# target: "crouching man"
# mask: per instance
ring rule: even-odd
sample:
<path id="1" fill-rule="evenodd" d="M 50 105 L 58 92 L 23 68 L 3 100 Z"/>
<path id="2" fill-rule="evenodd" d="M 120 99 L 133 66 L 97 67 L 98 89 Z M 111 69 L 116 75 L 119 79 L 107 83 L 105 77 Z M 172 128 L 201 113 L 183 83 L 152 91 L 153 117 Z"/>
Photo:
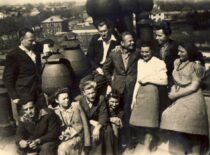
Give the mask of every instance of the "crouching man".
<path id="1" fill-rule="evenodd" d="M 88 81 L 84 80 L 86 78 L 82 79 L 80 83 L 80 87 L 82 94 L 82 95 L 79 100 L 81 106 L 84 111 L 87 118 L 90 129 L 91 135 L 91 148 L 89 154 L 90 155 L 112 155 L 114 154 L 113 143 L 113 132 L 109 123 L 109 119 L 107 106 L 104 97 L 97 94 L 96 87 L 96 82 L 87 80 Z"/>
<path id="2" fill-rule="evenodd" d="M 16 141 L 18 148 L 19 154 L 24 155 L 32 154 L 35 155 L 56 155 L 57 144 L 59 133 L 59 121 L 58 123 L 59 118 L 57 116 L 52 110 L 47 108 L 43 109 L 39 109 L 35 107 L 33 100 L 29 97 L 24 99 L 20 102 L 23 113 L 24 114 L 20 117 L 19 124 L 16 131 Z"/>
<path id="3" fill-rule="evenodd" d="M 62 132 L 59 138 L 61 142 L 58 148 L 58 155 L 79 155 L 81 154 L 84 147 L 89 147 L 90 145 L 90 133 L 89 131 L 87 119 L 84 112 L 81 108 L 78 101 L 76 102 L 71 102 L 71 100 L 69 97 L 69 92 L 68 88 L 61 88 L 63 89 L 58 89 L 56 93 L 55 94 L 55 100 L 59 105 L 55 108 L 55 112 L 59 117 L 61 121 L 61 126 Z"/>

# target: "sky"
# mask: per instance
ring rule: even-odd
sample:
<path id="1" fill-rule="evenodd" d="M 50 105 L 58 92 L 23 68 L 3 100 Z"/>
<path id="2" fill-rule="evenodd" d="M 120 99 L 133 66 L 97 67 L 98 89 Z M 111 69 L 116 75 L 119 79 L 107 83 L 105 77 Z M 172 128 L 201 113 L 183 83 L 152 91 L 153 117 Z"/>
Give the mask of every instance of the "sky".
<path id="1" fill-rule="evenodd" d="M 29 4 L 42 3 L 55 2 L 70 1 L 77 1 L 78 2 L 79 1 L 84 2 L 87 0 L 0 0 L 0 5 L 13 5 L 18 4 L 31 3 Z"/>

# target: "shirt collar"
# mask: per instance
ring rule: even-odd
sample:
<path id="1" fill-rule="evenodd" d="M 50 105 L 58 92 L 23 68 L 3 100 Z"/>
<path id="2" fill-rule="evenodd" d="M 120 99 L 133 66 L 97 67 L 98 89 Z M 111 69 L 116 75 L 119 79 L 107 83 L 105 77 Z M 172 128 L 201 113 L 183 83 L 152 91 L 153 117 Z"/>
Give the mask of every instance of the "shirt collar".
<path id="1" fill-rule="evenodd" d="M 116 40 L 115 36 L 111 34 L 111 37 L 109 41 L 108 42 L 112 41 L 116 41 Z M 99 36 L 98 41 L 104 41 L 101 36 L 100 38 Z"/>
<path id="2" fill-rule="evenodd" d="M 25 47 L 21 44 L 19 46 L 20 49 L 26 52 L 31 52 L 31 49 L 30 51 Z"/>
<path id="3" fill-rule="evenodd" d="M 58 106 L 53 109 L 58 110 L 56 109 L 60 110 L 62 112 L 72 112 L 72 106 L 71 106 L 67 109 L 66 110 L 62 108 L 59 107 L 61 106 Z"/>

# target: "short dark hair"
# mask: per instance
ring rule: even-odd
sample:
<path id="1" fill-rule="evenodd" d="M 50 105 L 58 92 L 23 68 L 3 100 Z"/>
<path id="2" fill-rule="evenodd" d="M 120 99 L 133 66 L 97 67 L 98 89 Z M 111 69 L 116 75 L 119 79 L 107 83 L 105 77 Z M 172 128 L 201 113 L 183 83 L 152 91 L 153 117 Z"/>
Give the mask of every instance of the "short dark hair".
<path id="1" fill-rule="evenodd" d="M 133 37 L 133 34 L 131 32 L 127 31 L 126 31 L 122 33 L 121 37 L 121 41 L 123 41 L 125 36 L 130 35 Z"/>
<path id="2" fill-rule="evenodd" d="M 163 30 L 164 34 L 168 36 L 171 35 L 172 32 L 170 27 L 170 23 L 167 21 L 163 20 L 158 22 L 155 24 L 155 29 L 158 30 Z"/>
<path id="3" fill-rule="evenodd" d="M 99 19 L 95 19 L 94 24 L 97 29 L 98 29 L 100 25 L 101 28 L 101 26 L 106 25 L 108 29 L 110 29 L 110 25 L 108 20 L 106 19 L 101 19 L 103 18 Z"/>
<path id="4" fill-rule="evenodd" d="M 20 40 L 22 40 L 22 39 L 25 35 L 27 32 L 34 33 L 34 31 L 32 29 L 28 28 L 24 28 L 20 30 L 19 29 L 18 35 Z"/>
<path id="5" fill-rule="evenodd" d="M 106 98 L 107 98 L 108 102 L 110 98 L 114 98 L 120 100 L 121 96 L 118 90 L 114 89 L 112 89 L 112 91 L 108 94 Z"/>
<path id="6" fill-rule="evenodd" d="M 145 47 L 149 47 L 151 50 L 152 52 L 154 49 L 154 44 L 151 42 L 145 42 L 140 44 L 140 48 Z"/>
<path id="7" fill-rule="evenodd" d="M 67 93 L 69 96 L 70 92 L 68 88 L 60 88 L 55 92 L 54 97 L 56 99 L 58 99 L 59 95 L 65 93 Z"/>
<path id="8" fill-rule="evenodd" d="M 21 106 L 25 105 L 29 102 L 33 102 L 34 104 L 34 98 L 30 95 L 27 95 L 23 96 L 20 98 L 19 105 L 21 105 Z"/>

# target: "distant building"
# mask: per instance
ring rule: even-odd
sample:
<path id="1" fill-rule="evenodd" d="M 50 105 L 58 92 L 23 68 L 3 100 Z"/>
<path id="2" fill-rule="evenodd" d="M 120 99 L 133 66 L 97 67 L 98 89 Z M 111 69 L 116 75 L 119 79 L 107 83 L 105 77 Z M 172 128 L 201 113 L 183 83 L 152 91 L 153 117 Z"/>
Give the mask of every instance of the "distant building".
<path id="1" fill-rule="evenodd" d="M 35 8 L 31 10 L 30 15 L 31 16 L 35 16 L 41 13 L 40 12 L 37 8 Z"/>
<path id="2" fill-rule="evenodd" d="M 67 18 L 61 18 L 63 17 L 56 15 L 58 16 L 52 16 L 43 21 L 42 22 L 42 27 L 44 35 L 45 36 L 54 35 L 58 32 L 65 32 L 69 30 L 68 27 L 68 22 Z"/>

